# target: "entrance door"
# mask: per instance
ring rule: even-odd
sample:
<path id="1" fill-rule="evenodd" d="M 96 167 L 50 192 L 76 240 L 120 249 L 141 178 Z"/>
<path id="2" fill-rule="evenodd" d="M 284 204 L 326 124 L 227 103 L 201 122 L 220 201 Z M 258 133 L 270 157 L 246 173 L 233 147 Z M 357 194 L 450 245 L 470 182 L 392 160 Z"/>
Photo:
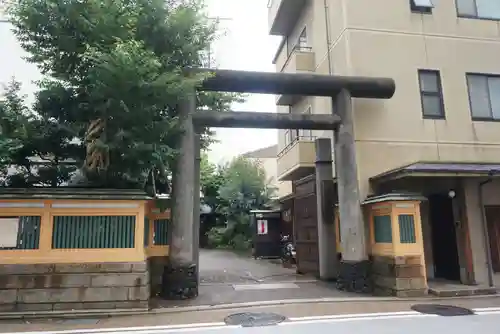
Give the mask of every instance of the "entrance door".
<path id="1" fill-rule="evenodd" d="M 295 185 L 294 216 L 294 226 L 297 263 L 297 272 L 303 274 L 319 275 L 318 233 L 317 228 L 317 212 L 316 203 L 315 180 L 313 176 L 307 179 L 299 182 L 301 183 Z"/>
<path id="2" fill-rule="evenodd" d="M 500 211 L 500 207 L 485 207 L 488 230 L 490 247 L 493 270 L 496 272 L 500 272 Z"/>
<path id="3" fill-rule="evenodd" d="M 460 269 L 457 242 L 455 221 L 453 214 L 452 199 L 446 194 L 436 194 L 429 196 L 429 206 L 430 222 L 432 233 L 432 239 L 433 255 L 435 271 L 435 277 L 439 278 L 460 281 Z"/>

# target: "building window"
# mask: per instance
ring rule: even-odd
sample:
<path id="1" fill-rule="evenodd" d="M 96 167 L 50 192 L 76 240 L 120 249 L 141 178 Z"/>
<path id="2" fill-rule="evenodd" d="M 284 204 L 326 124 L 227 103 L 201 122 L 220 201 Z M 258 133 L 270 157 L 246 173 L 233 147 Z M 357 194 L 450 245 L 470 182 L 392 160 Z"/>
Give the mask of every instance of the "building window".
<path id="1" fill-rule="evenodd" d="M 426 118 L 441 119 L 445 119 L 444 105 L 443 100 L 441 83 L 439 71 L 435 70 L 419 70 L 418 72 L 420 89 L 421 100 L 423 117 Z"/>
<path id="2" fill-rule="evenodd" d="M 301 129 L 300 131 L 299 129 L 301 139 L 308 140 L 313 140 L 313 134 L 312 130 L 308 129 Z M 311 115 L 312 113 L 312 107 L 310 106 L 302 113 L 305 114 Z"/>
<path id="3" fill-rule="evenodd" d="M 456 0 L 457 12 L 459 17 L 476 18 L 489 19 L 500 20 L 500 1 L 496 0 Z"/>
<path id="4" fill-rule="evenodd" d="M 287 147 L 293 143 L 295 141 L 296 141 L 299 136 L 299 130 L 293 129 L 289 130 L 286 130 L 284 135 L 285 137 L 285 147 Z"/>
<path id="5" fill-rule="evenodd" d="M 292 143 L 296 141 L 299 136 L 299 130 L 295 129 L 291 129 L 289 133 L 290 137 L 290 143 Z"/>
<path id="6" fill-rule="evenodd" d="M 415 224 L 415 220 L 413 215 L 404 214 L 402 215 L 398 215 L 399 230 L 400 236 L 400 243 L 403 244 L 407 244 L 416 243 Z"/>
<path id="7" fill-rule="evenodd" d="M 469 74 L 467 76 L 467 81 L 469 97 L 472 120 L 500 120 L 500 76 Z"/>
<path id="8" fill-rule="evenodd" d="M 290 133 L 289 135 L 290 130 L 286 130 L 284 134 L 284 147 L 286 148 L 290 143 Z"/>
<path id="9" fill-rule="evenodd" d="M 374 234 L 374 243 L 392 243 L 392 236 L 391 215 L 386 215 L 382 216 L 373 216 Z"/>
<path id="10" fill-rule="evenodd" d="M 433 0 L 410 0 L 410 8 L 412 12 L 429 14 L 432 13 L 432 9 L 434 8 Z"/>
<path id="11" fill-rule="evenodd" d="M 308 48 L 307 32 L 307 28 L 305 26 L 301 33 L 299 37 L 298 44 L 299 51 L 300 50 Z"/>

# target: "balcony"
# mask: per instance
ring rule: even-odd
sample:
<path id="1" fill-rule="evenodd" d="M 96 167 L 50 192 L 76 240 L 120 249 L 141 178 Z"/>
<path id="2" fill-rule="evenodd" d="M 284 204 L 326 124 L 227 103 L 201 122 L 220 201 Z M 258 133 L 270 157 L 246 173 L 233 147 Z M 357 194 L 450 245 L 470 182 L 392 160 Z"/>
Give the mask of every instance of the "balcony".
<path id="1" fill-rule="evenodd" d="M 270 35 L 287 36 L 296 24 L 308 0 L 268 0 L 268 7 L 269 33 Z"/>
<path id="2" fill-rule="evenodd" d="M 315 168 L 315 149 L 314 138 L 310 137 L 297 137 L 295 140 L 282 150 L 278 155 L 277 165 L 278 179 L 280 181 L 291 181 L 300 179 L 314 172 Z"/>
<path id="3" fill-rule="evenodd" d="M 277 63 L 279 69 L 281 64 L 281 72 L 290 73 L 311 72 L 315 72 L 315 53 L 313 52 L 311 47 L 303 47 L 296 46 L 292 51 L 288 57 L 283 64 Z M 292 105 L 302 98 L 301 96 L 293 95 L 278 95 L 276 103 L 277 105 L 286 106 Z"/>

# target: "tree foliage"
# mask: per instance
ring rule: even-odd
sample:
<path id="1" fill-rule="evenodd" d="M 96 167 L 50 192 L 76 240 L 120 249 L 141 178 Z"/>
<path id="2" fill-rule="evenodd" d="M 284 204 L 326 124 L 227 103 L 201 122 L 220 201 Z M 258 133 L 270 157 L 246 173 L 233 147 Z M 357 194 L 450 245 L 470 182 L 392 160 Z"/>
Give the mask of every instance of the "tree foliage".
<path id="1" fill-rule="evenodd" d="M 200 168 L 200 185 L 201 191 L 203 195 L 203 200 L 205 204 L 209 205 L 212 209 L 216 209 L 219 205 L 219 190 L 224 182 L 224 169 L 214 164 L 209 161 L 207 153 L 203 152 L 201 157 Z"/>
<path id="2" fill-rule="evenodd" d="M 242 157 L 237 157 L 225 165 L 217 166 L 210 163 L 205 154 L 202 158 L 200 179 L 205 198 L 205 202 L 215 208 L 216 212 L 224 217 L 228 224 L 225 228 L 216 228 L 209 233 L 212 244 L 242 248 L 247 247 L 252 235 L 250 220 L 250 211 L 256 209 L 265 209 L 269 205 L 275 189 L 268 184 L 265 171 L 258 161 Z"/>
<path id="3" fill-rule="evenodd" d="M 225 204 L 218 207 L 219 212 L 225 215 L 230 220 L 242 213 L 248 214 L 251 209 L 262 209 L 265 205 L 269 203 L 271 194 L 269 185 L 268 185 L 265 171 L 257 161 L 240 156 L 235 158 L 223 167 L 223 182 L 219 189 L 219 200 Z"/>
<path id="4" fill-rule="evenodd" d="M 205 78 L 200 75 L 187 74 L 186 68 L 201 67 L 204 59 L 202 55 L 216 36 L 216 24 L 206 18 L 202 1 L 190 0 L 16 0 L 9 6 L 8 13 L 16 36 L 29 55 L 28 60 L 36 64 L 44 76 L 31 113 L 23 122 L 29 123 L 29 137 L 38 138 L 43 149 L 37 155 L 49 159 L 50 173 L 42 177 L 43 183 L 53 185 L 68 178 L 59 171 L 61 159 L 73 161 L 82 169 L 84 176 L 96 186 L 121 188 L 143 186 L 153 170 L 153 174 L 159 183 L 164 183 L 178 153 L 177 148 L 181 131 L 177 106 L 186 93 Z M 198 107 L 227 112 L 231 103 L 239 99 L 236 95 L 220 93 L 198 93 Z M 19 138 L 22 144 L 2 140 L 2 145 L 21 145 L 27 154 L 32 151 L 25 138 Z M 205 128 L 202 139 L 204 148 L 211 142 L 211 133 Z M 25 169 L 17 172 L 20 178 L 27 179 L 30 173 Z M 27 114 L 28 107 L 16 108 L 16 113 Z M 19 159 L 8 158 L 12 162 L 20 163 Z"/>
<path id="5" fill-rule="evenodd" d="M 0 185 L 5 186 L 19 187 L 48 186 L 54 187 L 68 182 L 77 169 L 75 157 L 82 151 L 81 145 L 73 140 L 72 132 L 46 114 L 38 104 L 34 106 L 36 113 L 27 107 L 20 92 L 20 83 L 13 80 L 6 87 L 0 103 Z"/>

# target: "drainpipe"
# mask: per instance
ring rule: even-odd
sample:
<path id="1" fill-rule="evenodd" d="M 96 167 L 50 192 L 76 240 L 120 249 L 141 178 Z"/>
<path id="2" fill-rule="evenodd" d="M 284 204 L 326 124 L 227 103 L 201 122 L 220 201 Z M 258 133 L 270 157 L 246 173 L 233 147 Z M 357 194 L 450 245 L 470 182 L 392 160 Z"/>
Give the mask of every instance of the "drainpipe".
<path id="1" fill-rule="evenodd" d="M 333 70 L 332 67 L 332 63 L 330 57 L 331 42 L 330 39 L 330 33 L 329 29 L 330 29 L 329 21 L 328 8 L 329 10 L 328 4 L 328 0 L 324 0 L 324 8 L 325 20 L 326 36 L 327 56 L 327 60 L 329 72 L 329 75 L 332 75 Z"/>
<path id="2" fill-rule="evenodd" d="M 484 206 L 482 189 L 485 184 L 492 183 L 493 177 L 497 172 L 492 170 L 488 174 L 488 179 L 485 180 L 479 183 L 478 188 L 479 192 L 478 196 L 479 204 L 481 209 L 482 215 L 483 239 L 484 239 L 485 251 L 487 268 L 488 276 L 488 281 L 489 287 L 494 287 L 494 276 L 492 264 L 490 244 L 489 239 L 489 235 L 486 217 L 485 207 Z"/>

